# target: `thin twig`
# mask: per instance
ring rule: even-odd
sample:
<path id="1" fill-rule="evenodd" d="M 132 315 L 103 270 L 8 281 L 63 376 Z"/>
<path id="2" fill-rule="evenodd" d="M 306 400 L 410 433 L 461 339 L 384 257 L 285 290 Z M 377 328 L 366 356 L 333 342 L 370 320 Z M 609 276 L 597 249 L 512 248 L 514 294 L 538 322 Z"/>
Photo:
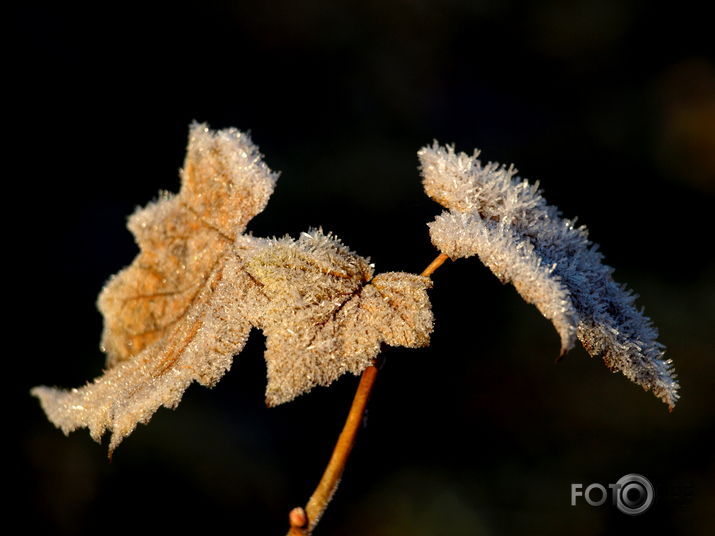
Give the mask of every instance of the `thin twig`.
<path id="1" fill-rule="evenodd" d="M 440 253 L 420 275 L 422 276 L 429 277 L 449 258 L 445 253 Z"/>
<path id="2" fill-rule="evenodd" d="M 333 496 L 336 490 L 350 454 L 355 443 L 356 436 L 362 422 L 365 409 L 374 385 L 378 370 L 375 366 L 369 366 L 363 372 L 344 426 L 336 444 L 329 462 L 319 483 L 304 509 L 300 507 L 294 508 L 289 514 L 290 528 L 287 536 L 305 536 L 310 535 Z M 420 274 L 429 278 L 449 257 L 442 253 Z"/>

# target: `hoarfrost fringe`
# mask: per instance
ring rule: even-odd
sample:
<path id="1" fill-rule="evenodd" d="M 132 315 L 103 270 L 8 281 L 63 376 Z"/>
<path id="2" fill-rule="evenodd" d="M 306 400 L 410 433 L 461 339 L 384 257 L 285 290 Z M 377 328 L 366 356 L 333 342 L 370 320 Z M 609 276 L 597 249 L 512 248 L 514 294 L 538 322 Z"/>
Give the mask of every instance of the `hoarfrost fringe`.
<path id="1" fill-rule="evenodd" d="M 592 356 L 601 356 L 610 370 L 619 371 L 632 381 L 651 391 L 672 409 L 678 400 L 678 387 L 671 361 L 664 359 L 664 348 L 657 340 L 657 331 L 648 318 L 634 307 L 635 295 L 612 280 L 613 269 L 605 265 L 596 245 L 589 241 L 585 227 L 574 227 L 574 221 L 563 218 L 557 208 L 547 204 L 537 187 L 516 176 L 516 169 L 495 163 L 481 164 L 476 151 L 473 156 L 455 152 L 453 146 L 442 147 L 435 143 L 418 151 L 425 190 L 428 195 L 447 209 L 429 225 L 432 242 L 441 251 L 453 259 L 476 256 L 504 283 L 512 283 L 526 301 L 534 304 L 543 315 L 552 322 L 561 338 L 562 354 L 572 348 L 577 337 Z"/>
<path id="2" fill-rule="evenodd" d="M 33 389 L 49 419 L 66 433 L 85 426 L 96 441 L 107 431 L 111 432 L 110 454 L 138 423 L 146 423 L 160 406 L 175 407 L 192 381 L 212 387 L 231 366 L 234 355 L 242 351 L 252 327 L 260 328 L 267 336 L 267 404 L 272 406 L 288 401 L 318 385 L 328 385 L 346 372 L 358 374 L 370 365 L 383 344 L 414 347 L 427 346 L 433 323 L 427 290 L 431 285 L 429 278 L 401 272 L 374 274 L 372 264 L 320 230 L 301 234 L 300 239 L 263 239 L 244 234 L 247 223 L 266 206 L 278 176 L 267 167 L 252 140 L 236 129 L 212 131 L 202 124 L 192 125 L 179 194 L 165 194 L 130 217 L 128 225 L 141 250 L 132 264 L 108 281 L 97 302 L 105 320 L 102 347 L 107 356 L 107 372 L 82 388 L 65 390 L 41 386 Z"/>

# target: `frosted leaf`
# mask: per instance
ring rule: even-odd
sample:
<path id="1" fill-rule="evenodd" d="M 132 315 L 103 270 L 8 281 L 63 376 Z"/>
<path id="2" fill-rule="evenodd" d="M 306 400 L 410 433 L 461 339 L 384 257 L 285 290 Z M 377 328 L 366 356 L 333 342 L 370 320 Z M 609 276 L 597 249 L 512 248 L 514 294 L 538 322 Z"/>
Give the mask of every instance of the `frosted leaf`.
<path id="1" fill-rule="evenodd" d="M 268 373 L 266 400 L 269 405 L 276 405 L 290 400 L 317 385 L 328 385 L 347 371 L 357 375 L 370 365 L 380 349 L 381 342 L 396 346 L 417 347 L 427 345 L 433 322 L 426 290 L 431 284 L 428 278 L 405 273 L 388 273 L 375 276 L 368 260 L 356 255 L 334 238 L 317 231 L 302 234 L 297 241 L 286 239 L 276 241 L 251 258 L 247 264 L 247 271 L 260 285 L 269 302 L 257 323 L 267 336 L 266 358 Z"/>
<path id="2" fill-rule="evenodd" d="M 572 347 L 575 341 L 578 318 L 568 290 L 554 272 L 555 266 L 545 266 L 534 252 L 534 246 L 529 242 L 515 239 L 511 231 L 491 220 L 483 221 L 477 212 L 471 213 L 445 212 L 429 224 L 432 241 L 443 252 L 454 259 L 477 255 L 480 259 L 504 284 L 512 283 L 524 300 L 535 305 L 544 316 L 552 322 L 560 336 L 562 354 Z"/>
<path id="3" fill-rule="evenodd" d="M 278 174 L 272 172 L 260 159 L 260 154 L 247 135 L 234 129 L 212 132 L 204 124 L 193 124 L 190 130 L 187 154 L 182 172 L 182 188 L 178 195 L 163 194 L 159 200 L 138 211 L 130 217 L 128 225 L 142 251 L 130 266 L 111 278 L 100 294 L 98 304 L 105 321 L 101 347 L 107 354 L 107 365 L 111 366 L 136 354 L 149 345 L 165 336 L 168 328 L 185 315 L 220 258 L 232 247 L 250 219 L 263 210 L 273 190 Z"/>
<path id="4" fill-rule="evenodd" d="M 303 233 L 299 240 L 267 240 L 243 234 L 248 221 L 265 207 L 277 177 L 261 160 L 257 149 L 245 135 L 234 129 L 213 132 L 203 125 L 192 125 L 179 195 L 162 194 L 159 200 L 138 211 L 128 221 L 141 251 L 132 264 L 108 281 L 97 302 L 105 320 L 101 346 L 106 353 L 108 371 L 84 387 L 67 391 L 40 386 L 32 390 L 52 422 L 66 433 L 85 426 L 96 441 L 107 431 L 111 432 L 110 453 L 140 423 L 146 423 L 160 406 L 175 407 L 192 381 L 211 387 L 229 369 L 234 355 L 242 350 L 252 327 L 262 328 L 267 337 L 268 382 L 265 399 L 271 406 L 287 401 L 317 385 L 327 385 L 346 372 L 359 373 L 370 364 L 383 343 L 413 347 L 427 345 L 432 326 L 432 316 L 426 290 L 430 285 L 429 278 L 401 273 L 374 275 L 367 260 L 349 251 L 336 239 L 318 232 Z"/>
<path id="5" fill-rule="evenodd" d="M 98 441 L 105 431 L 111 431 L 110 452 L 140 423 L 146 423 L 161 405 L 172 408 L 178 404 L 186 388 L 194 381 L 206 386 L 212 386 L 230 367 L 233 355 L 239 352 L 245 344 L 251 325 L 246 318 L 245 310 L 255 298 L 250 297 L 256 285 L 243 270 L 241 257 L 229 253 L 209 276 L 188 312 L 168 329 L 164 338 L 147 347 L 138 354 L 120 362 L 93 382 L 82 388 L 67 391 L 45 387 L 37 387 L 31 392 L 40 399 L 43 408 L 52 422 L 66 433 L 81 427 L 88 427 L 92 437 Z"/>
<path id="6" fill-rule="evenodd" d="M 264 208 L 278 178 L 261 160 L 257 149 L 246 135 L 234 129 L 212 132 L 204 125 L 194 124 L 191 128 L 179 195 L 162 194 L 159 200 L 136 212 L 129 220 L 128 226 L 136 238 L 141 251 L 131 265 L 109 280 L 99 297 L 98 304 L 105 321 L 102 343 L 109 369 L 103 376 L 83 388 L 64 391 L 43 387 L 34 389 L 50 419 L 66 432 L 86 426 L 96 440 L 107 430 L 112 430 L 110 451 L 141 422 L 146 422 L 159 406 L 175 407 L 192 380 L 208 386 L 216 382 L 230 366 L 233 355 L 242 349 L 250 330 L 249 311 L 258 307 L 261 300 L 254 282 L 241 268 L 245 259 L 264 246 L 265 241 L 241 235 L 248 221 Z"/>
<path id="7" fill-rule="evenodd" d="M 653 393 L 672 408 L 678 400 L 678 387 L 670 360 L 663 359 L 664 348 L 657 340 L 657 332 L 648 319 L 634 307 L 634 295 L 613 281 L 611 268 L 603 264 L 602 256 L 588 239 L 585 227 L 576 228 L 572 221 L 563 218 L 557 208 L 547 204 L 536 186 L 515 176 L 517 170 L 492 163 L 483 165 L 477 157 L 455 152 L 453 147 L 441 147 L 436 143 L 419 151 L 424 188 L 428 195 L 449 209 L 429 225 L 432 241 L 438 249 L 453 258 L 476 256 L 504 283 L 511 282 L 526 301 L 534 304 L 545 317 L 552 321 L 561 338 L 562 352 L 572 347 L 575 334 L 592 356 L 600 355 L 611 370 L 618 371 Z"/>

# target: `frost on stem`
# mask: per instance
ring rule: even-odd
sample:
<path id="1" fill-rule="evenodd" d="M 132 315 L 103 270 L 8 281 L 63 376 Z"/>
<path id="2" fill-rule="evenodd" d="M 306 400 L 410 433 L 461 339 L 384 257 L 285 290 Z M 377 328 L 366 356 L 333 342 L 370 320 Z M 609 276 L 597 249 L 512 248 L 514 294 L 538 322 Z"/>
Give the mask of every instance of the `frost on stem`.
<path id="1" fill-rule="evenodd" d="M 233 355 L 241 351 L 253 326 L 262 329 L 267 337 L 268 384 L 265 398 L 270 406 L 286 402 L 317 385 L 327 385 L 346 372 L 359 373 L 370 364 L 383 343 L 413 347 L 427 345 L 433 324 L 427 291 L 430 279 L 400 272 L 374 275 L 369 261 L 353 253 L 333 237 L 318 231 L 303 233 L 299 239 L 268 240 L 244 234 L 247 223 L 266 206 L 278 176 L 263 163 L 259 152 L 246 135 L 234 129 L 211 132 L 204 124 L 191 127 L 181 189 L 177 195 L 165 194 L 130 217 L 128 225 L 141 250 L 132 264 L 108 281 L 97 302 L 105 321 L 101 347 L 107 355 L 107 371 L 85 387 L 67 391 L 43 386 L 32 389 L 52 422 L 66 433 L 85 426 L 97 441 L 107 431 L 111 431 L 110 452 L 140 423 L 146 423 L 160 406 L 176 407 L 187 387 L 194 381 L 210 387 L 230 368 Z"/>
<path id="2" fill-rule="evenodd" d="M 657 332 L 650 320 L 634 307 L 635 295 L 612 280 L 613 269 L 603 264 L 603 257 L 588 237 L 585 227 L 575 227 L 574 222 L 563 218 L 557 208 L 546 203 L 537 186 L 517 177 L 515 169 L 494 163 L 481 164 L 476 151 L 473 157 L 435 143 L 418 151 L 425 190 L 428 195 L 448 209 L 429 224 L 432 241 L 437 248 L 454 259 L 476 255 L 504 283 L 510 282 L 527 302 L 534 304 L 544 316 L 552 322 L 561 337 L 562 353 L 573 347 L 576 336 L 592 356 L 600 355 L 611 370 L 622 372 L 626 377 L 652 392 L 672 409 L 678 399 L 678 387 L 670 360 L 663 359 L 664 348 L 657 340 Z"/>

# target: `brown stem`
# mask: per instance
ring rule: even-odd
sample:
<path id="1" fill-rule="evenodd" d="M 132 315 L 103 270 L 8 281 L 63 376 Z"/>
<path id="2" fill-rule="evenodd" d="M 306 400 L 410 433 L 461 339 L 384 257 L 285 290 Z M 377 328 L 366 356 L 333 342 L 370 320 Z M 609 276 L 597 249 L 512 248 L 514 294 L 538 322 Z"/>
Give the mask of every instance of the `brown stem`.
<path id="1" fill-rule="evenodd" d="M 287 536 L 306 536 L 310 534 L 317 524 L 321 516 L 335 493 L 349 456 L 355 443 L 356 436 L 363 418 L 364 412 L 375 382 L 378 370 L 375 366 L 369 366 L 363 372 L 344 426 L 336 444 L 329 462 L 318 485 L 309 500 L 305 508 L 298 507 L 293 509 L 289 514 L 290 528 Z M 420 275 L 430 277 L 449 257 L 441 252 Z"/>
<path id="2" fill-rule="evenodd" d="M 449 258 L 445 253 L 440 253 L 427 267 L 420 275 L 422 276 L 429 277 Z"/>

